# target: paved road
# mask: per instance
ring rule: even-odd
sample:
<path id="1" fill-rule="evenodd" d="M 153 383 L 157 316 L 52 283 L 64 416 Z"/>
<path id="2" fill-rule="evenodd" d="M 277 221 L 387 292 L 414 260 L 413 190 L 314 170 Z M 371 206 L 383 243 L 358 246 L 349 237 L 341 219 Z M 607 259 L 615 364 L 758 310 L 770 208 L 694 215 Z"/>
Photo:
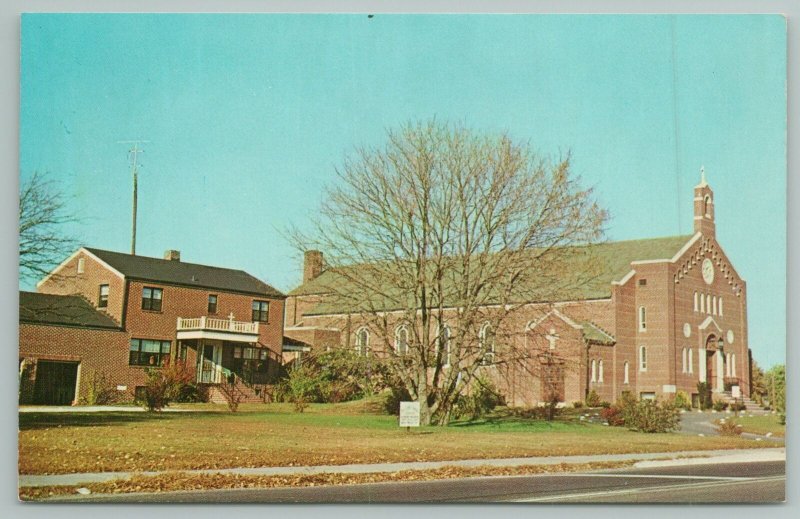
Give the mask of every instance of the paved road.
<path id="1" fill-rule="evenodd" d="M 236 503 L 256 502 L 287 503 L 319 503 L 502 502 L 557 502 L 580 503 L 584 502 L 695 503 L 722 502 L 779 502 L 785 499 L 785 461 L 774 461 L 642 468 L 585 473 L 506 477 L 487 477 L 416 482 L 297 488 L 224 490 L 154 494 L 103 495 L 62 498 L 57 501 L 107 502 Z"/>

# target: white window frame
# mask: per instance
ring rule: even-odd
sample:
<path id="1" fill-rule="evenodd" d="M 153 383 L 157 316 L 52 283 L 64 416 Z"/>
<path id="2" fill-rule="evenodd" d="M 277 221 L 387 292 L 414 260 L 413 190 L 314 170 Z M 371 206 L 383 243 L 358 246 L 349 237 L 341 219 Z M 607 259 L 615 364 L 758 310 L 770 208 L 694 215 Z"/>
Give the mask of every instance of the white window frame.
<path id="1" fill-rule="evenodd" d="M 362 325 L 356 332 L 355 349 L 357 356 L 369 356 L 369 342 L 370 336 L 368 328 Z M 366 340 L 362 341 L 361 339 L 363 333 Z"/>
<path id="2" fill-rule="evenodd" d="M 601 358 L 598 362 L 598 383 L 603 383 L 604 381 L 604 376 L 603 361 Z"/>
<path id="3" fill-rule="evenodd" d="M 682 373 L 687 373 L 687 348 L 684 347 L 682 350 Z"/>
<path id="4" fill-rule="evenodd" d="M 706 312 L 707 314 L 711 314 L 711 296 L 712 295 L 708 294 L 706 296 Z"/>
<path id="5" fill-rule="evenodd" d="M 629 384 L 629 362 L 625 361 L 623 366 L 624 376 L 623 384 Z"/>
<path id="6" fill-rule="evenodd" d="M 688 352 L 688 373 L 693 373 L 693 349 L 689 347 Z"/>
<path id="7" fill-rule="evenodd" d="M 639 321 L 639 331 L 646 331 L 647 327 L 646 320 L 646 309 L 644 306 L 640 306 L 639 309 L 638 313 Z"/>
<path id="8" fill-rule="evenodd" d="M 494 365 L 495 358 L 496 338 L 496 334 L 494 334 L 494 329 L 491 324 L 487 322 L 482 327 L 479 333 L 479 342 L 480 348 L 483 353 L 482 365 Z M 486 336 L 487 330 L 492 330 L 491 334 L 492 340 L 487 351 Z"/>
<path id="9" fill-rule="evenodd" d="M 713 315 L 717 315 L 717 297 L 715 296 L 713 296 L 712 301 L 712 311 Z"/>
<path id="10" fill-rule="evenodd" d="M 694 312 L 698 312 L 699 310 L 698 294 L 695 290 L 693 300 L 694 300 L 694 304 L 693 306 Z"/>
<path id="11" fill-rule="evenodd" d="M 646 346 L 639 346 L 639 372 L 647 372 L 647 350 Z"/>
<path id="12" fill-rule="evenodd" d="M 596 360 L 592 358 L 591 363 L 591 382 L 593 383 L 597 382 L 597 367 Z"/>
<path id="13" fill-rule="evenodd" d="M 409 344 L 410 336 L 408 331 L 408 327 L 403 323 L 395 328 L 395 345 L 395 352 L 398 356 L 402 356 L 407 354 L 409 350 Z M 401 332 L 405 332 L 405 351 L 401 352 L 400 349 L 400 336 Z"/>
<path id="14" fill-rule="evenodd" d="M 719 316 L 722 317 L 723 315 L 723 300 L 722 296 L 719 297 L 718 308 Z"/>
<path id="15" fill-rule="evenodd" d="M 700 302 L 700 313 L 706 313 L 705 308 L 705 297 L 703 293 L 699 294 Z"/>

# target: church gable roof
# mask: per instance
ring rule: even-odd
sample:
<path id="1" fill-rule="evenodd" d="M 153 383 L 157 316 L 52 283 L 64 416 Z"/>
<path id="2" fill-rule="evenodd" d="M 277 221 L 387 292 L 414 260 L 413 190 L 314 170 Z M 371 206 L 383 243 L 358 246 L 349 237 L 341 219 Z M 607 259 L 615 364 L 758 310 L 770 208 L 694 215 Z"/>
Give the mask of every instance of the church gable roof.
<path id="1" fill-rule="evenodd" d="M 609 298 L 611 294 L 611 282 L 621 280 L 631 269 L 631 263 L 635 261 L 662 260 L 668 261 L 691 239 L 692 234 L 659 238 L 608 242 L 586 246 L 601 273 L 596 278 L 582 286 L 576 298 L 584 300 Z M 332 270 L 326 270 L 317 277 L 289 292 L 290 296 L 322 295 L 339 291 L 347 288 L 348 281 L 344 276 Z M 314 315 L 340 313 L 346 313 L 353 310 L 323 299 L 320 303 L 314 306 L 306 315 Z M 565 263 L 563 275 L 578 277 L 580 272 L 571 272 L 569 263 Z"/>

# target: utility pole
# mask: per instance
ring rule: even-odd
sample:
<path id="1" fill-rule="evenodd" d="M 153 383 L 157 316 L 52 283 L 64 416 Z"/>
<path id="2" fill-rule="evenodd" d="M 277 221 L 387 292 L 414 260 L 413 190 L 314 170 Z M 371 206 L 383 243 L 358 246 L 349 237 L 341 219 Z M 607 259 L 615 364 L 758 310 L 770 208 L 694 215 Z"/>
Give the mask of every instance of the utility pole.
<path id="1" fill-rule="evenodd" d="M 131 256 L 136 254 L 137 211 L 138 187 L 138 154 L 143 153 L 143 150 L 139 148 L 139 145 L 143 143 L 148 143 L 151 141 L 137 140 L 131 141 L 117 141 L 121 144 L 133 144 L 133 147 L 129 151 L 129 157 L 133 182 L 132 216 Z"/>

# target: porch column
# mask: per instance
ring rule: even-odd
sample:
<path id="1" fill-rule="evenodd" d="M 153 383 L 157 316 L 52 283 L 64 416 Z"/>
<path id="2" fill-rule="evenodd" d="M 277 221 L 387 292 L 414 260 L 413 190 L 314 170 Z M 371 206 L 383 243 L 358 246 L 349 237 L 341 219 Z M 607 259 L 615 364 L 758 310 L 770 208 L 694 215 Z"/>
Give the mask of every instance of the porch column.
<path id="1" fill-rule="evenodd" d="M 706 348 L 700 348 L 699 351 L 698 365 L 699 373 L 699 382 L 706 382 L 707 374 L 707 363 Z"/>

